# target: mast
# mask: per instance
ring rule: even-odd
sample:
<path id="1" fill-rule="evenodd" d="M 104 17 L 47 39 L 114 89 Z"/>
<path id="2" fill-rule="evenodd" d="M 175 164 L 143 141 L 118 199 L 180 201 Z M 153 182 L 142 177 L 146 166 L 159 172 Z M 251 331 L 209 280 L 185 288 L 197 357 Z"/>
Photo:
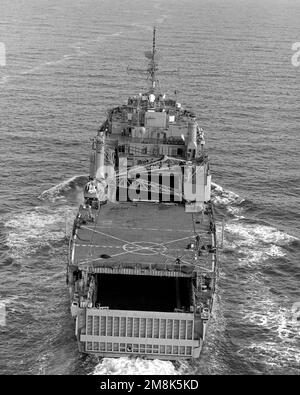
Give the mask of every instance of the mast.
<path id="1" fill-rule="evenodd" d="M 156 29 L 154 26 L 153 31 L 153 41 L 152 52 L 150 53 L 146 53 L 146 57 L 150 59 L 148 70 L 147 70 L 149 74 L 151 81 L 151 92 L 154 92 L 158 85 L 158 80 L 156 76 L 156 72 L 158 71 L 157 57 L 156 42 Z"/>

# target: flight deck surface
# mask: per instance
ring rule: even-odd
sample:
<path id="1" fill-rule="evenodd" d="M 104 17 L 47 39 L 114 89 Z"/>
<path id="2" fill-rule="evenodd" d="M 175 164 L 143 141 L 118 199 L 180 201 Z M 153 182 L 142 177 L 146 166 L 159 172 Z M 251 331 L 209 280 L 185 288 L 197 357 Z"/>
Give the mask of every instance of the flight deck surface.
<path id="1" fill-rule="evenodd" d="M 183 205 L 146 202 L 107 203 L 101 206 L 99 211 L 93 211 L 94 221 L 87 221 L 77 228 L 73 251 L 73 264 L 83 267 L 89 266 L 94 269 L 101 267 L 129 269 L 138 267 L 153 270 L 170 270 L 183 269 L 183 273 L 190 273 L 197 267 L 201 266 L 205 270 L 209 270 L 211 266 L 211 255 L 205 247 L 212 245 L 209 215 L 198 215 L 186 213 Z M 195 253 L 194 245 L 197 241 L 203 248 L 200 255 Z"/>

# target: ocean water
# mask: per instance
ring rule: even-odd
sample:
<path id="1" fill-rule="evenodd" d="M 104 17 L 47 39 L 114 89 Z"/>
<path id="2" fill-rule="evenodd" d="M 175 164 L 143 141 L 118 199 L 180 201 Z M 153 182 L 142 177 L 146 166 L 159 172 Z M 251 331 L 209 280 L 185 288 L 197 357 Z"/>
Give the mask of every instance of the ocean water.
<path id="1" fill-rule="evenodd" d="M 292 43 L 300 41 L 300 4 L 298 0 L 114 0 L 2 0 L 0 4 L 0 41 L 6 45 L 6 67 L 0 67 L 0 197 L 0 303 L 6 307 L 6 323 L 0 322 L 0 373 L 8 374 L 300 374 L 300 327 L 293 310 L 294 303 L 300 302 L 299 184 L 300 67 L 292 66 Z M 177 99 L 198 114 L 199 123 L 205 131 L 215 186 L 213 196 L 216 207 L 218 233 L 221 240 L 221 222 L 225 223 L 223 248 L 220 252 L 221 268 L 213 317 L 201 360 L 190 362 L 146 361 L 139 358 L 100 359 L 78 354 L 73 324 L 69 311 L 69 298 L 65 280 L 65 269 L 68 248 L 67 240 L 88 171 L 90 141 L 109 107 L 123 103 L 129 95 L 141 92 L 147 85 L 143 53 L 151 48 L 153 25 L 157 26 L 157 44 L 160 51 L 160 85 L 171 96 L 177 89 Z"/>

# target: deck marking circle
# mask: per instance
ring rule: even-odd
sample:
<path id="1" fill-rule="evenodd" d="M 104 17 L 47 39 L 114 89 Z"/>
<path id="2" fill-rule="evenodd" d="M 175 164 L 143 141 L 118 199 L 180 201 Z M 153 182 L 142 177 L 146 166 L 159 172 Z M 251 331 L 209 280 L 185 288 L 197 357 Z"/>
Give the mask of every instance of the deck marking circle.
<path id="1" fill-rule="evenodd" d="M 155 255 L 160 253 L 164 253 L 168 250 L 165 246 L 158 243 L 149 242 L 145 241 L 140 241 L 136 242 L 132 242 L 135 244 L 131 244 L 131 243 L 123 245 L 123 248 L 126 252 L 131 253 L 142 255 Z"/>

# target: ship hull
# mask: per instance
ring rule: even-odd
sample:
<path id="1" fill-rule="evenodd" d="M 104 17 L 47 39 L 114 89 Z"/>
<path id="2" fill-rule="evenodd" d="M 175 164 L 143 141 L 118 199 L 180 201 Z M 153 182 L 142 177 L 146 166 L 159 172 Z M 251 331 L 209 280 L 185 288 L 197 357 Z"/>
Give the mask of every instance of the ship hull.
<path id="1" fill-rule="evenodd" d="M 211 195 L 211 176 L 208 156 L 205 149 L 204 131 L 198 124 L 195 114 L 161 92 L 156 75 L 157 68 L 156 33 L 154 28 L 152 51 L 146 56 L 149 60 L 148 71 L 151 86 L 148 91 L 128 98 L 126 103 L 110 109 L 105 120 L 92 141 L 89 180 L 84 189 L 83 202 L 75 220 L 71 239 L 68 269 L 68 281 L 71 297 L 71 311 L 76 323 L 76 334 L 81 352 L 107 356 L 132 355 L 164 359 L 198 358 L 206 335 L 207 324 L 211 314 L 218 270 L 216 233 Z"/>

